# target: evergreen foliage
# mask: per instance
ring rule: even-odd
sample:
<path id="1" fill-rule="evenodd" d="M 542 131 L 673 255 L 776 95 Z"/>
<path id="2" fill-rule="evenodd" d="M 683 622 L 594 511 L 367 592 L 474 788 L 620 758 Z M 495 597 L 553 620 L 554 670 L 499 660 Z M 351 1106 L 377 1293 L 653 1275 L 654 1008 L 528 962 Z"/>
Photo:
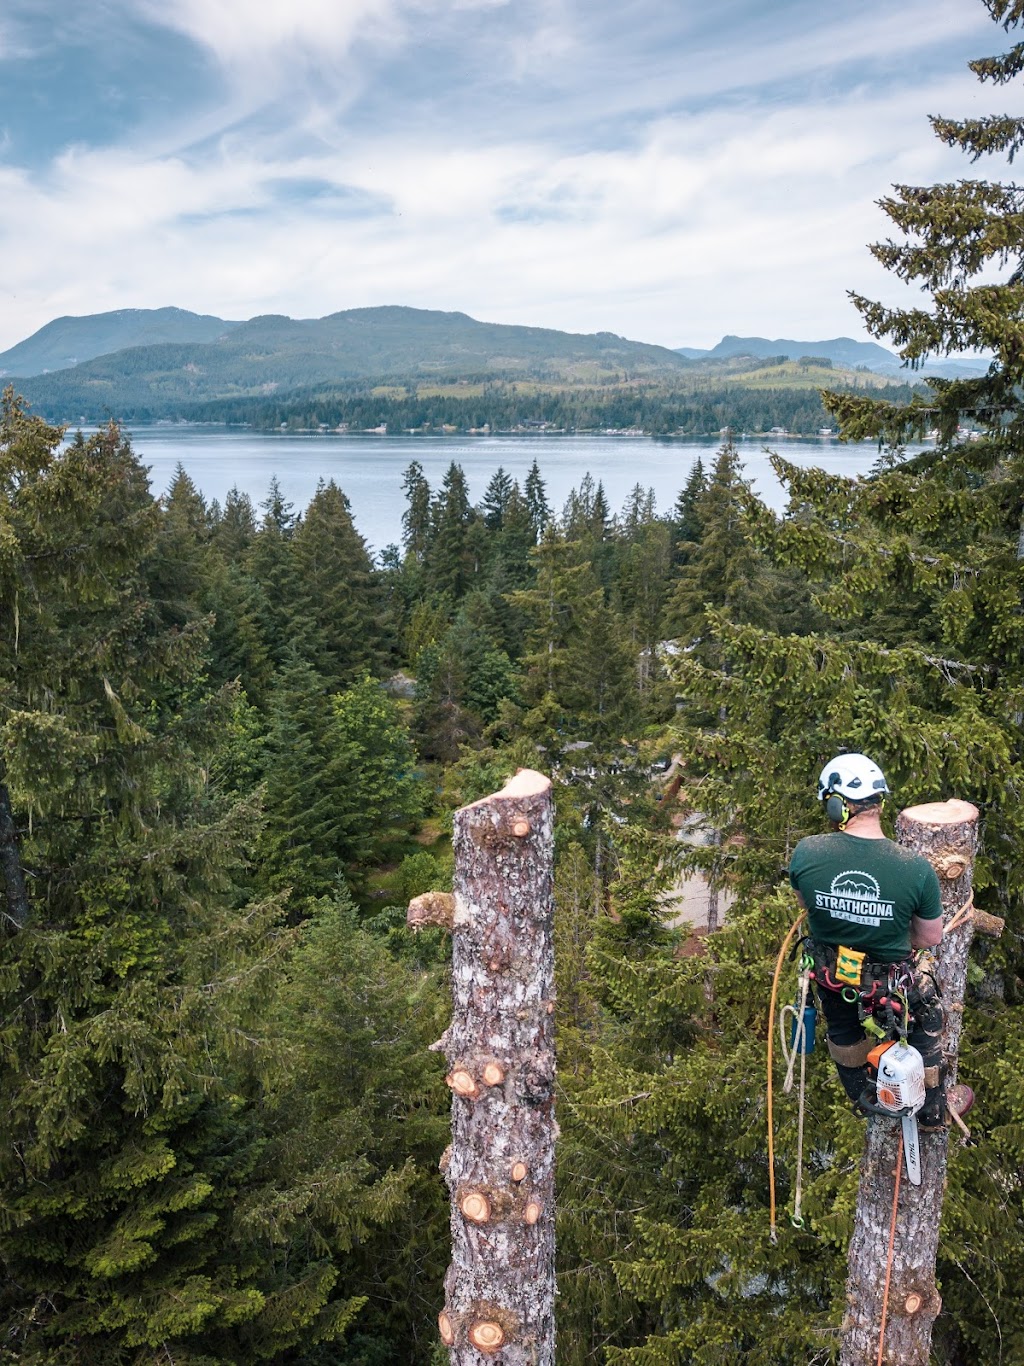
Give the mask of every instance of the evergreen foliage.
<path id="1" fill-rule="evenodd" d="M 883 206 L 911 241 L 876 249 L 884 263 L 931 292 L 935 311 L 886 309 L 858 300 L 871 331 L 893 337 L 909 360 L 970 345 L 989 345 L 997 356 L 988 376 L 972 382 L 933 382 L 933 395 L 901 408 L 836 393 L 825 396 L 850 436 L 877 435 L 896 445 L 871 479 L 856 482 L 775 462 L 792 495 L 787 515 L 777 519 L 729 476 L 723 457 L 699 508 L 702 534 L 687 550 L 675 600 L 685 640 L 700 632 L 701 647 L 675 656 L 682 710 L 673 734 L 690 796 L 718 839 L 684 850 L 684 863 L 729 886 L 739 899 L 701 956 L 677 958 L 666 948 L 645 960 L 631 947 L 591 951 L 593 978 L 627 1014 L 588 1081 L 594 1100 L 633 1144 L 649 1137 L 659 1157 L 634 1166 L 636 1216 L 613 1257 L 621 1286 L 656 1315 L 656 1326 L 608 1349 L 607 1360 L 619 1363 L 717 1362 L 733 1352 L 764 1363 L 834 1360 L 861 1138 L 826 1067 L 811 1066 L 803 1227 L 767 1238 L 762 1054 L 772 959 L 794 907 L 786 893 L 773 890 L 796 839 L 817 828 L 812 777 L 836 749 L 867 750 L 883 765 L 901 806 L 953 794 L 976 802 L 985 812 L 984 848 L 974 875 L 978 903 L 1009 919 L 1010 936 L 975 948 L 960 1066 L 981 1097 L 983 1135 L 978 1146 L 954 1150 L 938 1266 L 945 1308 L 933 1338 L 937 1361 L 1006 1359 L 1020 1341 L 1018 1092 L 1006 1079 L 1023 1071 L 1017 923 L 1022 884 L 1019 791 L 1024 775 L 1020 720 L 1024 591 L 1017 323 L 1019 244 L 1011 190 L 968 183 L 922 190 L 901 187 Z M 1007 124 L 939 122 L 936 131 L 973 152 L 1014 147 Z M 814 595 L 789 631 L 771 611 L 770 586 L 788 578 Z M 660 1048 L 652 1036 L 662 1001 L 670 1021 L 691 1024 L 685 1054 Z M 788 1197 L 794 1158 L 792 1113 L 783 1106 L 780 1174 Z M 898 443 L 934 425 L 940 433 L 935 452 L 904 460 Z M 976 278 L 991 263 L 1004 267 L 1004 282 Z M 979 75 L 997 78 L 1005 67 L 981 63 Z M 993 3 L 994 17 L 1021 19 Z"/>
<path id="2" fill-rule="evenodd" d="M 433 1366 L 448 1240 L 446 1202 L 436 1172 L 449 1102 L 430 1043 L 446 1023 L 445 942 L 429 930 L 412 943 L 401 924 L 409 896 L 450 885 L 449 809 L 493 791 L 520 765 L 546 768 L 556 783 L 559 1082 L 559 1361 L 568 1366 L 695 1366 L 739 1359 L 770 1366 L 835 1360 L 862 1132 L 823 1057 L 810 1059 L 803 1225 L 768 1236 L 764 1060 L 771 969 L 795 909 L 781 876 L 797 839 L 820 828 L 813 777 L 833 751 L 863 748 L 883 765 L 900 805 L 956 794 L 983 807 L 985 844 L 974 875 L 978 905 L 1007 918 L 1007 934 L 973 950 L 961 1067 L 979 1096 L 975 1146 L 953 1149 L 939 1266 L 944 1308 L 933 1341 L 938 1362 L 1017 1360 L 1024 1352 L 1021 1218 L 1024 1046 L 1020 922 L 1024 850 L 1024 514 L 1019 191 L 999 180 L 928 187 L 899 187 L 883 205 L 902 237 L 875 250 L 899 278 L 924 286 L 929 307 L 899 310 L 857 300 L 872 331 L 892 337 L 910 362 L 978 343 L 995 355 L 988 375 L 872 399 L 838 390 L 825 395 L 847 436 L 875 436 L 886 446 L 871 477 L 856 481 L 775 462 L 791 498 L 781 517 L 757 500 L 727 439 L 710 469 L 696 462 L 670 511 L 638 484 L 617 516 L 589 475 L 555 513 L 536 462 L 521 486 L 498 468 L 477 508 L 456 462 L 433 491 L 416 461 L 406 470 L 403 542 L 374 567 L 340 488 L 326 483 L 299 516 L 274 482 L 260 516 L 237 490 L 210 506 L 181 469 L 160 501 L 117 427 L 69 443 L 7 393 L 0 421 L 0 1089 L 9 1139 L 0 1153 L 0 1362 L 58 1366 L 177 1361 L 194 1366 Z M 1019 150 L 1024 121 L 934 119 L 937 136 L 975 156 Z M 731 898 L 722 930 L 673 923 L 680 879 L 696 872 Z M 793 1197 L 794 1102 L 780 1098 L 777 1171 L 783 1205 Z M 496 386 L 458 411 L 475 422 L 528 400 Z M 537 393 L 546 420 L 595 416 L 601 404 Z M 615 397 L 624 426 L 669 402 L 637 387 Z M 1024 71 L 1021 48 L 972 66 L 996 86 Z M 1013 29 L 1024 17 L 1018 5 L 990 0 L 991 15 Z M 425 407 L 415 392 L 373 403 L 404 414 Z M 907 459 L 902 444 L 934 427 L 936 447 Z"/>
<path id="3" fill-rule="evenodd" d="M 251 1180 L 262 1140 L 255 1113 L 245 1102 L 246 1035 L 259 1037 L 258 997 L 280 945 L 273 902 L 241 901 L 233 883 L 255 831 L 253 803 L 215 790 L 205 768 L 233 704 L 230 693 L 206 694 L 200 684 L 204 623 L 153 595 L 164 568 L 160 510 L 149 495 L 143 470 L 116 427 L 60 451 L 61 432 L 27 416 L 8 390 L 0 419 L 0 496 L 4 531 L 0 587 L 8 629 L 1 648 L 3 776 L 0 794 L 4 918 L 2 1086 L 7 1140 L 0 1156 L 3 1358 L 20 1362 L 129 1362 L 169 1355 L 197 1362 L 242 1361 L 237 1335 L 244 1324 L 257 1356 L 272 1355 L 278 1338 L 267 1304 L 263 1265 L 246 1254 L 233 1233 L 233 1204 Z M 297 1323 L 316 1310 L 300 1274 L 288 1282 Z M 178 501 L 195 502 L 179 480 Z"/>

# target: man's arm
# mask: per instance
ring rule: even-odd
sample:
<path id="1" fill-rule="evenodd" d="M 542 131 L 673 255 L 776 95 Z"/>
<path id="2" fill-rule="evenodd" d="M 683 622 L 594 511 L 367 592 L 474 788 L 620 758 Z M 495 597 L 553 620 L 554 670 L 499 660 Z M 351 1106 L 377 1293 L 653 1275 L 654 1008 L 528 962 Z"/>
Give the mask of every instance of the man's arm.
<path id="1" fill-rule="evenodd" d="M 933 947 L 939 944 L 943 936 L 943 921 L 941 915 L 934 918 L 923 919 L 915 915 L 911 918 L 910 937 L 912 947 L 916 949 Z"/>
<path id="2" fill-rule="evenodd" d="M 918 909 L 926 914 L 920 915 L 912 915 L 910 931 L 911 944 L 913 948 L 930 948 L 939 944 L 943 936 L 943 925 L 941 895 L 937 875 L 932 865 L 919 856 L 919 864 L 922 876 Z"/>

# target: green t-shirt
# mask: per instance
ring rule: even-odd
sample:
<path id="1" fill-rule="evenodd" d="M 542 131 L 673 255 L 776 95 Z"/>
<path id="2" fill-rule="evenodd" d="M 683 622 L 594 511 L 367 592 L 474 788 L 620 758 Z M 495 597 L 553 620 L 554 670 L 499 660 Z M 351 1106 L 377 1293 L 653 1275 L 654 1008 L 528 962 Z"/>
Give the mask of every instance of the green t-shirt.
<path id="1" fill-rule="evenodd" d="M 911 950 L 910 927 L 912 915 L 928 921 L 942 914 L 938 877 L 927 859 L 885 838 L 865 839 L 839 831 L 802 839 L 794 850 L 789 872 L 791 885 L 799 892 L 807 909 L 810 937 L 824 944 L 841 945 L 866 952 L 871 961 L 896 962 L 908 956 Z"/>

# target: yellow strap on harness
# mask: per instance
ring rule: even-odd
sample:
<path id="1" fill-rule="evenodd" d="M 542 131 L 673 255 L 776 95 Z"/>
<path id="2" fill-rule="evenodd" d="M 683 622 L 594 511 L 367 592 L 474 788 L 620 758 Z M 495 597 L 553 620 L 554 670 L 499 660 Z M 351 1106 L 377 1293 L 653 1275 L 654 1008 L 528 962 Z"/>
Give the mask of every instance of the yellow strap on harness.
<path id="1" fill-rule="evenodd" d="M 836 979 L 846 985 L 857 987 L 861 987 L 863 966 L 866 956 L 865 952 L 853 950 L 840 945 L 837 950 L 836 971 Z"/>

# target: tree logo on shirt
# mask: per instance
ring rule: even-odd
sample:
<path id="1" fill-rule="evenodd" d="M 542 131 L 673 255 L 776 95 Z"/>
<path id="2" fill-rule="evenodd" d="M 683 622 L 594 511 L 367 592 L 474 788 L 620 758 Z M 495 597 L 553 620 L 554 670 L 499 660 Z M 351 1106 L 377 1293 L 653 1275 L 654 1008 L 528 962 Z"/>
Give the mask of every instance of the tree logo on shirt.
<path id="1" fill-rule="evenodd" d="M 832 881 L 829 892 L 815 891 L 815 907 L 827 912 L 835 919 L 878 928 L 883 920 L 892 920 L 894 912 L 894 903 L 882 899 L 879 883 L 872 875 L 860 870 L 851 869 L 838 874 Z"/>

